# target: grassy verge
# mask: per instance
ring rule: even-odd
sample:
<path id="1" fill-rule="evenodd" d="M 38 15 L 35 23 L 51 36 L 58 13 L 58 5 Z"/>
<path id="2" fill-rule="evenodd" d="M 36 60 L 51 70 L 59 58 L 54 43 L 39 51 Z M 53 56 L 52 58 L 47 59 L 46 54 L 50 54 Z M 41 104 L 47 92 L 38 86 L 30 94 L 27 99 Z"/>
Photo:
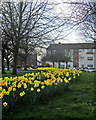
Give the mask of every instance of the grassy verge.
<path id="1" fill-rule="evenodd" d="M 19 70 L 18 68 L 17 73 L 17 75 L 12 75 L 12 72 L 11 70 L 6 70 L 6 72 L 5 70 L 6 74 L 2 74 L 2 77 L 9 77 L 13 76 L 12 77 L 16 76 L 20 76 L 26 74 L 24 73 L 28 73 L 37 72 L 37 70 L 33 69 L 35 70 L 29 70 L 25 71 L 27 70 L 23 71 L 25 70 Z"/>
<path id="2" fill-rule="evenodd" d="M 64 118 L 64 120 L 67 119 L 73 119 L 71 118 L 84 120 L 89 119 L 90 120 L 94 119 L 94 73 L 82 73 L 82 74 L 79 79 L 79 80 L 74 83 L 74 82 L 70 84 L 68 89 L 65 91 L 58 91 L 60 92 L 59 94 L 55 94 L 55 96 L 51 98 L 48 98 L 48 100 L 41 104 L 31 105 L 32 104 L 28 105 L 28 104 L 26 105 L 22 104 L 22 103 L 15 107 L 15 109 L 13 109 L 12 113 L 7 113 L 6 116 L 3 112 L 3 117 L 7 119 L 7 118 L 11 118 L 15 120 L 15 118 L 19 119 L 22 118 L 35 119 L 33 118 L 43 119 L 48 118 L 48 119 L 52 118 L 56 120 L 59 119 L 59 120 Z M 29 70 L 28 72 L 30 72 Z M 23 72 L 22 74 L 24 74 Z"/>

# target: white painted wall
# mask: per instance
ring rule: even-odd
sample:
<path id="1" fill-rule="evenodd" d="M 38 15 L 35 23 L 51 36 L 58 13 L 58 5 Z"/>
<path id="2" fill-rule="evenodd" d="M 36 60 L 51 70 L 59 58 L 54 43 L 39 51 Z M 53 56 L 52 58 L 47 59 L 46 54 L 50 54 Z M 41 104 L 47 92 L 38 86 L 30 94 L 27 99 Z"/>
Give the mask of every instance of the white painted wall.
<path id="1" fill-rule="evenodd" d="M 82 67 L 83 64 L 85 68 L 86 67 L 88 66 L 86 65 L 92 64 L 94 68 L 94 54 L 85 54 L 87 53 L 87 48 L 86 50 L 85 48 L 83 52 L 81 48 L 79 51 L 79 67 Z M 93 60 L 87 60 L 87 57 L 93 57 Z M 93 50 L 93 53 L 94 53 L 95 50 Z"/>

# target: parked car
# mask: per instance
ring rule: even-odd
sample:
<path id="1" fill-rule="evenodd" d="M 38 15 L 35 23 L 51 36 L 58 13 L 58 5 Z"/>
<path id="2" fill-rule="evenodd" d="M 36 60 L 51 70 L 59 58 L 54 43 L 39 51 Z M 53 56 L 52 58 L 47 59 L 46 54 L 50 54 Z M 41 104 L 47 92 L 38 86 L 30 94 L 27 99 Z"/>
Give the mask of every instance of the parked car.
<path id="1" fill-rule="evenodd" d="M 29 69 L 34 69 L 31 67 L 26 67 Z"/>
<path id="2" fill-rule="evenodd" d="M 10 66 L 9 70 L 13 70 L 12 66 L 11 68 Z M 8 70 L 8 68 L 4 68 L 4 70 Z"/>
<path id="3" fill-rule="evenodd" d="M 89 67 L 88 69 L 88 67 L 84 67 L 83 71 L 86 72 L 88 72 Z"/>
<path id="4" fill-rule="evenodd" d="M 13 70 L 12 66 L 11 68 L 10 66 L 9 70 Z"/>
<path id="5" fill-rule="evenodd" d="M 39 66 L 35 66 L 35 69 L 39 68 L 37 67 Z"/>
<path id="6" fill-rule="evenodd" d="M 62 66 L 59 67 L 62 69 L 64 69 L 64 67 Z"/>
<path id="7" fill-rule="evenodd" d="M 67 69 L 70 69 L 70 67 L 67 67 Z"/>
<path id="8" fill-rule="evenodd" d="M 39 65 L 38 67 L 45 67 L 43 65 Z"/>
<path id="9" fill-rule="evenodd" d="M 37 69 L 39 66 L 30 65 L 32 66 L 29 66 L 33 69 Z"/>
<path id="10" fill-rule="evenodd" d="M 7 70 L 9 68 L 4 68 L 4 70 Z"/>
<path id="11" fill-rule="evenodd" d="M 94 68 L 88 68 L 88 72 L 96 72 L 96 69 Z"/>
<path id="12" fill-rule="evenodd" d="M 79 71 L 83 71 L 83 68 L 79 67 Z"/>
<path id="13" fill-rule="evenodd" d="M 75 66 L 73 69 L 74 70 L 76 70 Z"/>

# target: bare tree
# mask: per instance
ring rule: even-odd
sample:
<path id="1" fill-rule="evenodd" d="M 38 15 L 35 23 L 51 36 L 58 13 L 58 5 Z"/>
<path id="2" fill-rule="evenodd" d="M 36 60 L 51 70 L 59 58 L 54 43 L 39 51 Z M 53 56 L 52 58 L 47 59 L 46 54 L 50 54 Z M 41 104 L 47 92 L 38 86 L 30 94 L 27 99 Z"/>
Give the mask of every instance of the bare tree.
<path id="1" fill-rule="evenodd" d="M 31 40 L 30 41 L 35 47 L 38 46 L 46 45 L 55 40 L 54 38 L 56 38 L 57 35 L 54 36 L 56 37 L 53 37 L 53 34 L 55 31 L 66 23 L 66 21 L 61 22 L 61 18 L 55 16 L 51 14 L 50 13 L 52 9 L 52 7 L 49 7 L 48 2 L 44 0 L 40 2 L 33 0 L 30 2 L 4 2 L 4 4 L 2 6 L 2 23 L 1 30 L 3 31 L 3 35 L 7 37 L 10 41 L 12 45 L 13 55 L 13 72 L 12 74 L 16 75 L 17 68 L 16 70 L 17 65 L 18 55 L 20 46 L 24 43 L 25 42 L 23 42 L 27 35 L 27 40 Z M 58 20 L 59 18 L 59 22 Z"/>
<path id="2" fill-rule="evenodd" d="M 47 55 L 42 58 L 42 61 L 48 61 L 52 62 L 54 68 L 54 64 L 56 61 L 56 54 L 52 53 L 47 53 Z"/>
<path id="3" fill-rule="evenodd" d="M 83 36 L 84 36 L 86 42 L 92 42 L 96 41 L 96 28 L 95 30 L 96 26 L 96 1 L 92 1 L 90 2 L 87 1 L 83 2 L 79 2 L 72 4 L 71 5 L 71 9 L 73 13 L 74 13 L 72 18 L 71 21 L 72 24 L 74 24 L 72 25 L 76 27 L 76 25 L 79 33 L 80 34 Z"/>
<path id="4" fill-rule="evenodd" d="M 72 53 L 71 50 L 68 50 L 66 49 L 62 51 L 55 50 L 47 51 L 46 57 L 45 55 L 43 58 L 44 61 L 49 61 L 53 63 L 53 68 L 54 66 L 54 62 L 58 62 L 58 66 L 60 69 L 60 63 L 62 62 L 66 63 L 66 69 L 68 66 L 68 62 L 71 62 Z"/>
<path id="5" fill-rule="evenodd" d="M 66 69 L 68 66 L 68 62 L 71 62 L 71 56 L 72 58 L 71 53 L 71 51 L 66 49 L 63 51 L 57 51 L 55 54 L 56 58 L 55 56 L 56 62 L 58 62 L 58 66 L 60 69 L 60 64 L 61 62 L 65 62 L 66 64 Z"/>

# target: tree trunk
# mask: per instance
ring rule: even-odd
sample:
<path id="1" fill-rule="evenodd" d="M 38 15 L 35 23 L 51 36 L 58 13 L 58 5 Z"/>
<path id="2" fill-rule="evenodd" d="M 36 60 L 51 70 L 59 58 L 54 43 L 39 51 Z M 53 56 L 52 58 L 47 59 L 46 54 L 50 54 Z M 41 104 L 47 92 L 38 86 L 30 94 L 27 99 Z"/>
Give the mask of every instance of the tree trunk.
<path id="1" fill-rule="evenodd" d="M 6 73 L 4 69 L 4 56 L 2 54 L 2 74 L 5 74 Z"/>
<path id="2" fill-rule="evenodd" d="M 27 56 L 24 61 L 24 70 L 27 70 L 27 64 L 26 66 L 27 62 Z"/>
<path id="3" fill-rule="evenodd" d="M 58 62 L 58 68 L 60 68 L 60 62 Z"/>
<path id="4" fill-rule="evenodd" d="M 22 67 L 22 65 L 23 61 L 21 60 L 20 66 Z"/>
<path id="5" fill-rule="evenodd" d="M 7 70 L 9 70 L 9 59 L 7 55 L 6 59 L 7 63 Z"/>
<path id="6" fill-rule="evenodd" d="M 68 62 L 66 62 L 66 69 L 68 65 Z"/>
<path id="7" fill-rule="evenodd" d="M 54 61 L 53 63 L 53 68 L 54 66 Z"/>
<path id="8" fill-rule="evenodd" d="M 13 68 L 12 75 L 17 75 L 17 59 L 18 55 L 16 51 L 15 51 L 13 63 Z"/>

